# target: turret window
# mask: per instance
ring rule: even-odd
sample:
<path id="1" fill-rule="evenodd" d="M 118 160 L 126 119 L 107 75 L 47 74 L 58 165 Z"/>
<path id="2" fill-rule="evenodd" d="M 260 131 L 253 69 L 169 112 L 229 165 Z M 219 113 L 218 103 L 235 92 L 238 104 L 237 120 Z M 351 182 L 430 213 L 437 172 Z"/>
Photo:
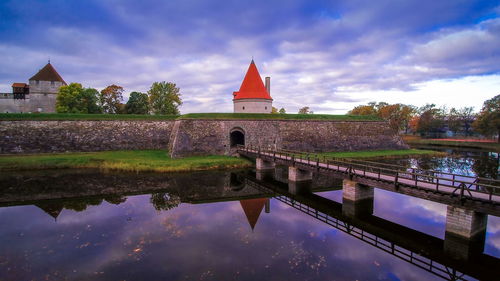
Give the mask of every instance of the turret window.
<path id="1" fill-rule="evenodd" d="M 245 110 L 245 107 L 243 105 L 242 109 Z"/>

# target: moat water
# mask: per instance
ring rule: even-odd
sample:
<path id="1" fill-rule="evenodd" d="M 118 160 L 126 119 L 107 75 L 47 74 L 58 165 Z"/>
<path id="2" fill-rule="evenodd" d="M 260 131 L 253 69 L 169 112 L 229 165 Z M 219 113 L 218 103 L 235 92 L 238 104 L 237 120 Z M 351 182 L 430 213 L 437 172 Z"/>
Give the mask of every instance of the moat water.
<path id="1" fill-rule="evenodd" d="M 169 175 L 147 174 L 102 173 L 98 171 L 52 171 L 0 174 L 0 280 L 436 280 L 451 279 L 456 274 L 466 280 L 474 280 L 473 276 L 485 276 L 480 261 L 486 260 L 498 269 L 500 254 L 500 218 L 489 215 L 485 244 L 481 258 L 461 261 L 449 257 L 440 249 L 434 249 L 421 241 L 422 237 L 439 246 L 445 237 L 446 205 L 382 190 L 376 189 L 372 216 L 365 219 L 349 219 L 342 215 L 342 180 L 317 176 L 313 184 L 313 196 L 287 196 L 285 168 L 279 170 L 261 186 L 253 170 L 203 172 Z M 455 157 L 391 160 L 392 163 L 492 177 L 498 177 L 498 155 L 494 153 L 455 151 Z M 412 235 L 397 235 L 400 227 Z M 493 281 L 499 275 L 485 275 Z M 77 195 L 70 199 L 53 199 Z M 459 275 L 465 271 L 471 275 Z"/>

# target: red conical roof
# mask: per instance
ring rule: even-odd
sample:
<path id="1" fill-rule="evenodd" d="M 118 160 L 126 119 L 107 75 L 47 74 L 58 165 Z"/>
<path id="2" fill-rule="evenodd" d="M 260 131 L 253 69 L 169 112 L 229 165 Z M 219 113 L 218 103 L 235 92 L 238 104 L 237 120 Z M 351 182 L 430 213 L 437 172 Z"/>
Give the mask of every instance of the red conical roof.
<path id="1" fill-rule="evenodd" d="M 256 66 L 253 60 L 252 60 L 239 90 L 239 91 L 233 93 L 234 98 L 235 100 L 240 99 L 267 99 L 272 100 L 271 96 L 267 91 Z"/>
<path id="2" fill-rule="evenodd" d="M 243 209 L 249 223 L 252 229 L 253 230 L 257 222 L 261 212 L 264 207 L 266 202 L 267 202 L 268 198 L 257 198 L 259 199 L 254 199 L 240 200 L 240 203 Z"/>

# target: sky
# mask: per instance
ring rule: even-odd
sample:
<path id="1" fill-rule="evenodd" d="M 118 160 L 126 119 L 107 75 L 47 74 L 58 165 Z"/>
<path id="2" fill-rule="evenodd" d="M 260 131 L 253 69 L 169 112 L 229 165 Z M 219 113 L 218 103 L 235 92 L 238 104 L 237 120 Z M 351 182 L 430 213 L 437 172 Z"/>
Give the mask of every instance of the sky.
<path id="1" fill-rule="evenodd" d="M 251 60 L 254 59 L 262 77 L 271 76 L 271 94 L 274 106 L 295 114 L 302 106 L 308 106 L 316 113 L 344 114 L 355 106 L 373 101 L 411 104 L 417 106 L 433 103 L 439 106 L 456 107 L 473 106 L 478 112 L 484 101 L 500 94 L 500 2 L 484 0 L 390 0 L 370 1 L 348 0 L 341 1 L 279 0 L 274 1 L 182 0 L 161 1 L 111 0 L 66 1 L 60 0 L 0 0 L 0 92 L 10 92 L 12 82 L 25 82 L 50 60 L 66 82 L 79 82 L 85 87 L 101 89 L 112 84 L 124 86 L 126 99 L 131 91 L 146 92 L 154 81 L 166 81 L 176 83 L 180 90 L 184 104 L 180 107 L 181 113 L 202 112 L 232 112 L 232 93 L 238 90 Z"/>

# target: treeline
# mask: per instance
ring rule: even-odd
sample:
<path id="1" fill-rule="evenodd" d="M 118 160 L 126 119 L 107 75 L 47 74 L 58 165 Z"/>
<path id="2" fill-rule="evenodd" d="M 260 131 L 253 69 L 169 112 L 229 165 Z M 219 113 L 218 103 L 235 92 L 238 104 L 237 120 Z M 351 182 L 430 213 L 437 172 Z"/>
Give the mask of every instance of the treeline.
<path id="1" fill-rule="evenodd" d="M 388 121 L 393 129 L 401 132 L 419 134 L 425 137 L 441 137 L 449 134 L 467 136 L 477 135 L 480 134 L 486 136 L 495 136 L 500 134 L 500 94 L 486 101 L 479 113 L 475 113 L 473 107 L 451 108 L 442 107 L 438 108 L 435 104 L 430 104 L 420 107 L 402 104 L 390 104 L 383 102 L 371 102 L 366 105 L 357 106 L 348 112 L 348 114 L 355 115 L 376 115 Z"/>
<path id="2" fill-rule="evenodd" d="M 80 83 L 72 83 L 68 85 L 60 87 L 56 100 L 56 112 L 61 113 L 87 113 L 91 114 L 96 113 L 119 114 L 148 114 L 171 115 L 180 115 L 179 107 L 182 103 L 180 90 L 174 83 L 162 81 L 164 82 L 154 82 L 146 93 L 138 92 L 131 92 L 127 102 L 123 104 L 123 87 L 114 84 L 107 87 L 100 91 L 93 88 L 83 88 Z"/>

